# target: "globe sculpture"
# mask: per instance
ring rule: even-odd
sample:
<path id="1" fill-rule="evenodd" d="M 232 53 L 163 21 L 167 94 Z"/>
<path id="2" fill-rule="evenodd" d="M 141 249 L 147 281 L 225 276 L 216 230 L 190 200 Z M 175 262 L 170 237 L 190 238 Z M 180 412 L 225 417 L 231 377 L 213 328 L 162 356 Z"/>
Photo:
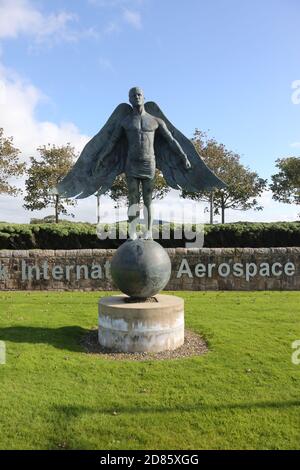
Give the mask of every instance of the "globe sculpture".
<path id="1" fill-rule="evenodd" d="M 156 242 L 152 240 L 137 239 L 133 240 L 130 239 L 120 246 L 114 256 L 111 263 L 111 273 L 113 281 L 122 292 L 135 299 L 146 299 L 155 295 L 167 285 L 171 275 L 171 264 L 170 259 L 166 251 Z"/>

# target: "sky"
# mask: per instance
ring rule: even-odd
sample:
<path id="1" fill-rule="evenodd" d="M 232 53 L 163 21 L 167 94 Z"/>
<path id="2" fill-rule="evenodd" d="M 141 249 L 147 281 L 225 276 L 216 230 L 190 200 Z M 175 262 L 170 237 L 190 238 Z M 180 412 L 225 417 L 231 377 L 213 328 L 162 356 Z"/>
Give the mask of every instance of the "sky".
<path id="1" fill-rule="evenodd" d="M 47 143 L 63 145 L 69 142 L 80 152 L 87 141 L 101 128 L 117 105 L 127 100 L 129 88 L 138 85 L 144 89 L 146 100 L 156 101 L 174 125 L 188 137 L 192 137 L 195 128 L 199 128 L 241 155 L 241 162 L 267 179 L 276 171 L 275 162 L 277 158 L 300 154 L 300 33 L 299 23 L 300 5 L 299 0 L 184 0 L 15 0 L 0 0 L 0 124 L 6 136 L 13 136 L 15 145 L 21 150 L 23 160 L 28 162 L 31 155 L 36 155 L 36 148 Z M 249 220 L 256 221 L 296 220 L 299 209 L 295 206 L 273 202 L 271 192 L 265 191 L 260 202 L 264 207 L 263 211 L 227 211 L 227 221 Z M 0 220 L 28 223 L 31 217 L 42 217 L 51 213 L 52 209 L 36 212 L 24 211 L 22 198 L 0 195 Z M 95 221 L 96 211 L 95 196 L 79 202 L 73 212 L 76 220 Z M 162 217 L 167 218 L 169 207 L 179 207 L 179 193 L 172 190 L 165 200 L 157 203 L 157 211 L 162 211 Z M 112 212 L 113 204 L 106 196 L 100 199 L 103 217 Z M 204 204 L 198 205 L 201 221 L 206 222 L 208 215 Z M 24 181 L 18 181 L 19 186 L 24 186 Z"/>

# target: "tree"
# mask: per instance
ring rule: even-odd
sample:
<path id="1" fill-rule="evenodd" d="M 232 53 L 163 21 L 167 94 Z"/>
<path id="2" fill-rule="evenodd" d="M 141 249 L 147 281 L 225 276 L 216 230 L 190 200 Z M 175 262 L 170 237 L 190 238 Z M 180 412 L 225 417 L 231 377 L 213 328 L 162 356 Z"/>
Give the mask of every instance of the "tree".
<path id="1" fill-rule="evenodd" d="M 3 128 L 0 128 L 0 193 L 16 196 L 21 190 L 16 187 L 9 182 L 12 177 L 19 177 L 23 175 L 25 171 L 25 163 L 20 163 L 19 158 L 20 151 L 14 147 L 13 142 L 13 138 L 11 137 L 8 138 L 4 136 Z"/>
<path id="2" fill-rule="evenodd" d="M 279 170 L 279 172 L 271 176 L 272 182 L 270 185 L 270 189 L 272 190 L 273 194 L 272 196 L 274 200 L 285 203 L 292 204 L 300 204 L 300 157 L 286 157 L 288 158 L 276 159 L 276 166 Z"/>
<path id="3" fill-rule="evenodd" d="M 242 210 L 244 211 L 252 208 L 255 210 L 263 210 L 256 198 L 260 196 L 266 187 L 267 181 L 259 177 L 257 173 L 242 165 L 239 155 L 227 149 L 223 144 L 219 143 L 213 138 L 208 139 L 205 133 L 196 128 L 192 141 L 196 149 L 206 163 L 215 173 L 219 177 L 227 184 L 227 188 L 213 191 L 213 195 L 207 191 L 200 193 L 190 193 L 183 191 L 181 196 L 201 201 L 210 202 L 211 207 L 213 207 L 214 214 L 218 215 L 221 211 L 222 223 L 225 223 L 225 209 Z"/>
<path id="4" fill-rule="evenodd" d="M 73 166 L 76 157 L 73 146 L 72 148 L 69 143 L 67 145 L 59 147 L 49 145 L 40 147 L 38 149 L 40 160 L 33 157 L 30 158 L 31 165 L 27 172 L 28 176 L 25 183 L 26 188 L 26 192 L 24 208 L 32 211 L 44 209 L 49 206 L 55 208 L 55 220 L 57 224 L 59 219 L 59 214 L 68 214 L 67 210 L 65 206 L 69 205 L 73 206 L 76 205 L 76 201 L 69 199 L 62 200 L 59 195 L 51 195 L 50 190 L 55 187 L 58 183 L 68 172 Z"/>

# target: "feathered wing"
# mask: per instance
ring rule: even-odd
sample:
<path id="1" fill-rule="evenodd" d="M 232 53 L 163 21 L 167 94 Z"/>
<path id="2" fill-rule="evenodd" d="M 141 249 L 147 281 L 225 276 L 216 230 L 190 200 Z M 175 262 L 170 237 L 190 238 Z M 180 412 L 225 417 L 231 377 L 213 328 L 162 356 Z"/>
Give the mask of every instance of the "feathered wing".
<path id="1" fill-rule="evenodd" d="M 217 188 L 226 188 L 225 183 L 218 178 L 207 166 L 198 153 L 191 141 L 187 138 L 177 129 L 172 124 L 166 117 L 155 102 L 147 102 L 144 107 L 148 113 L 163 120 L 171 133 L 180 145 L 187 156 L 191 164 L 191 168 L 187 170 L 184 166 L 180 157 L 171 149 L 169 144 L 163 136 L 156 131 L 154 147 L 155 145 L 156 165 L 161 171 L 168 185 L 175 189 L 182 189 L 191 192 L 197 192 L 205 190 L 211 190 Z"/>
<path id="2" fill-rule="evenodd" d="M 131 106 L 125 103 L 118 105 L 106 123 L 98 133 L 86 144 L 77 161 L 70 171 L 56 187 L 57 192 L 63 197 L 75 197 L 79 199 L 85 198 L 95 193 L 102 194 L 106 192 L 112 185 L 116 177 L 124 171 L 128 145 L 125 133 L 123 133 L 111 152 L 103 159 L 102 165 L 95 173 L 95 167 L 97 163 L 99 154 L 101 150 L 107 143 L 115 128 L 132 110 Z"/>

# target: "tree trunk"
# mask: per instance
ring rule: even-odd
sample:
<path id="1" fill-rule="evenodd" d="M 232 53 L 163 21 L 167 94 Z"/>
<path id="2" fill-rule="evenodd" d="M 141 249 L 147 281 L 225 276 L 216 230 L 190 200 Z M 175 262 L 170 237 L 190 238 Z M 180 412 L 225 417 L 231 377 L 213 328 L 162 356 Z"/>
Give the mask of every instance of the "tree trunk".
<path id="1" fill-rule="evenodd" d="M 100 222 L 100 195 L 95 196 L 97 197 L 97 224 L 101 223 Z"/>
<path id="2" fill-rule="evenodd" d="M 225 222 L 225 209 L 224 196 L 222 193 L 221 200 L 221 204 L 222 220 L 222 224 L 226 223 Z"/>
<path id="3" fill-rule="evenodd" d="M 58 209 L 59 199 L 59 195 L 56 195 L 55 198 L 55 222 L 58 223 L 59 221 L 59 214 Z"/>
<path id="4" fill-rule="evenodd" d="M 213 192 L 211 192 L 210 197 L 210 224 L 213 224 L 214 209 L 214 205 Z"/>

